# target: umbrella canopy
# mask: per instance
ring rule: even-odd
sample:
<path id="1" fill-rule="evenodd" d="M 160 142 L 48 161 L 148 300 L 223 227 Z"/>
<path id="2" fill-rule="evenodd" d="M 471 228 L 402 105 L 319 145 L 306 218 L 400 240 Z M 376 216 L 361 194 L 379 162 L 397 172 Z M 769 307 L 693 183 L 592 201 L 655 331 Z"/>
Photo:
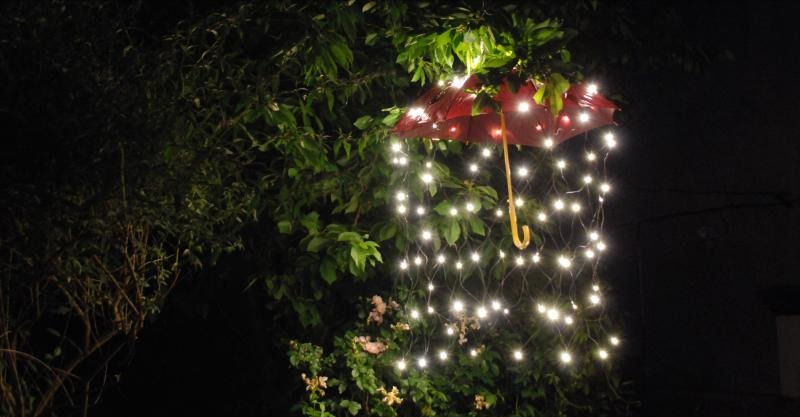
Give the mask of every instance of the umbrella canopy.
<path id="1" fill-rule="evenodd" d="M 541 147 L 548 138 L 557 144 L 594 128 L 613 124 L 613 114 L 618 108 L 615 104 L 598 94 L 595 87 L 590 84 L 577 84 L 570 87 L 563 98 L 563 108 L 556 118 L 547 106 L 536 103 L 532 98 L 537 90 L 532 81 L 527 81 L 514 93 L 503 83 L 494 99 L 499 103 L 506 120 L 507 139 L 508 143 L 528 146 Z M 481 143 L 502 144 L 500 114 L 488 107 L 482 108 L 479 114 L 473 115 L 472 108 L 476 95 L 468 92 L 481 86 L 477 76 L 473 75 L 463 80 L 456 79 L 450 85 L 433 87 L 413 103 L 395 127 L 394 134 L 406 138 L 423 137 Z"/>
<path id="2" fill-rule="evenodd" d="M 508 143 L 530 146 L 541 147 L 549 140 L 556 145 L 570 138 L 597 127 L 613 124 L 613 112 L 619 109 L 612 102 L 597 94 L 597 88 L 591 85 L 580 84 L 571 86 L 563 96 L 563 109 L 555 115 L 548 106 L 538 104 L 532 99 L 538 89 L 532 81 L 527 81 L 515 92 L 510 91 L 504 82 L 493 99 L 500 105 L 500 113 L 487 106 L 475 114 L 472 107 L 477 96 L 471 92 L 480 87 L 480 81 L 476 75 L 465 78 L 456 78 L 448 86 L 436 86 L 428 91 L 412 104 L 394 128 L 394 134 L 404 138 L 421 137 L 482 143 L 503 144 L 506 179 L 508 190 L 509 216 L 514 244 L 521 250 L 530 244 L 530 228 L 522 225 L 523 237 L 519 236 L 514 204 L 508 148 Z"/>

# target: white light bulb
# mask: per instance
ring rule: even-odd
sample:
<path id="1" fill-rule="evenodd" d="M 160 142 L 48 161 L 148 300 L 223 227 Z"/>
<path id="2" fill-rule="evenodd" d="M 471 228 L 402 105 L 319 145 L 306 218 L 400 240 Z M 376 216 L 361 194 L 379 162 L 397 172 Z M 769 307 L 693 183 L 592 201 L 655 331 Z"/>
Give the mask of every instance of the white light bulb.
<path id="1" fill-rule="evenodd" d="M 405 205 L 401 204 L 400 203 L 397 207 L 397 209 L 398 213 L 403 214 L 404 214 L 407 212 L 407 208 Z"/>
<path id="2" fill-rule="evenodd" d="M 518 197 L 515 201 L 516 208 L 517 207 L 522 207 L 524 203 L 524 201 L 520 198 Z"/>
<path id="3" fill-rule="evenodd" d="M 419 311 L 415 309 L 412 309 L 410 313 L 410 317 L 413 319 L 419 319 L 420 315 Z"/>
<path id="4" fill-rule="evenodd" d="M 565 205 L 562 199 L 557 199 L 553 204 L 555 210 L 559 211 L 563 209 Z"/>
<path id="5" fill-rule="evenodd" d="M 589 121 L 590 117 L 588 113 L 583 113 L 579 114 L 579 120 L 581 123 L 585 123 Z"/>
<path id="6" fill-rule="evenodd" d="M 418 266 L 422 264 L 423 263 L 423 259 L 419 256 L 416 256 L 414 259 L 414 264 Z"/>
<path id="7" fill-rule="evenodd" d="M 609 184 L 608 183 L 604 183 L 600 185 L 602 186 L 600 187 L 602 192 L 605 193 L 609 192 L 611 188 Z"/>
<path id="8" fill-rule="evenodd" d="M 437 261 L 440 265 L 441 264 L 445 263 L 446 259 L 444 255 L 441 254 L 437 256 Z"/>
<path id="9" fill-rule="evenodd" d="M 499 311 L 502 307 L 501 303 L 499 301 L 495 300 L 494 300 L 492 301 L 491 302 L 491 308 L 495 311 Z"/>
<path id="10" fill-rule="evenodd" d="M 420 118 L 424 116 L 425 112 L 423 108 L 421 107 L 411 107 L 408 112 L 409 116 L 416 118 Z"/>
<path id="11" fill-rule="evenodd" d="M 604 136 L 605 143 L 608 148 L 612 149 L 616 147 L 617 143 L 614 136 L 612 132 L 607 132 Z"/>
<path id="12" fill-rule="evenodd" d="M 592 83 L 587 86 L 586 93 L 589 95 L 593 95 L 597 94 L 598 90 L 598 86 L 596 84 Z"/>
<path id="13" fill-rule="evenodd" d="M 597 241 L 599 238 L 599 233 L 595 231 L 591 231 L 593 232 L 590 232 L 589 237 L 591 241 Z"/>
<path id="14" fill-rule="evenodd" d="M 406 369 L 407 365 L 405 361 L 406 360 L 398 360 L 396 364 L 397 369 L 402 371 Z"/>
<path id="15" fill-rule="evenodd" d="M 513 353 L 513 358 L 518 361 L 522 360 L 523 359 L 523 355 L 522 351 L 518 350 L 515 350 Z"/>
<path id="16" fill-rule="evenodd" d="M 571 306 L 573 310 L 577 310 L 578 308 L 578 307 L 575 303 L 571 301 Z"/>
<path id="17" fill-rule="evenodd" d="M 588 161 L 595 161 L 596 159 L 596 155 L 592 152 L 588 152 L 590 153 L 587 153 L 586 157 Z"/>
<path id="18" fill-rule="evenodd" d="M 429 283 L 427 288 L 428 288 L 429 291 L 433 291 L 435 288 L 434 284 L 433 283 Z M 430 307 L 428 307 L 429 312 L 431 312 L 432 308 Z"/>
<path id="19" fill-rule="evenodd" d="M 402 166 L 404 166 L 408 164 L 408 158 L 404 156 L 402 156 L 398 158 L 398 164 Z"/>
<path id="20" fill-rule="evenodd" d="M 562 169 L 566 168 L 567 164 L 565 160 L 561 160 L 557 161 L 557 167 L 560 169 Z"/>
<path id="21" fill-rule="evenodd" d="M 558 258 L 558 262 L 561 267 L 565 269 L 569 268 L 571 265 L 571 260 L 565 256 L 564 257 L 563 255 Z"/>
<path id="22" fill-rule="evenodd" d="M 408 262 L 406 260 L 402 260 L 400 264 L 400 269 L 402 270 L 406 270 L 408 267 Z"/>
<path id="23" fill-rule="evenodd" d="M 402 148 L 401 144 L 397 142 L 393 142 L 391 145 L 391 150 L 396 153 L 400 152 Z"/>
<path id="24" fill-rule="evenodd" d="M 426 211 L 426 209 L 422 206 L 418 206 L 416 210 L 417 215 L 424 215 Z"/>
<path id="25" fill-rule="evenodd" d="M 546 213 L 542 212 L 539 212 L 537 216 L 537 219 L 542 222 L 543 222 L 547 220 L 547 216 Z"/>
<path id="26" fill-rule="evenodd" d="M 457 300 L 455 301 L 454 301 L 452 305 L 452 309 L 457 312 L 460 312 L 464 310 L 464 305 L 462 301 Z"/>
<path id="27" fill-rule="evenodd" d="M 611 344 L 615 346 L 619 345 L 620 341 L 616 336 L 611 336 L 609 340 Z"/>
<path id="28" fill-rule="evenodd" d="M 432 163 L 431 161 L 427 161 L 425 164 L 425 167 L 428 168 L 432 168 Z"/>
<path id="29" fill-rule="evenodd" d="M 483 157 L 486 158 L 487 158 L 491 157 L 492 153 L 490 149 L 486 148 L 483 148 L 481 152 Z"/>
<path id="30" fill-rule="evenodd" d="M 592 293 L 589 298 L 590 302 L 592 305 L 596 305 L 600 304 L 600 300 L 601 302 L 599 295 Z"/>
<path id="31" fill-rule="evenodd" d="M 476 314 L 479 318 L 483 318 L 487 317 L 488 313 L 485 307 L 481 306 L 476 310 Z"/>
<path id="32" fill-rule="evenodd" d="M 474 212 L 476 207 L 475 206 L 473 203 L 470 202 L 465 205 L 465 207 L 466 211 L 471 213 Z"/>
<path id="33" fill-rule="evenodd" d="M 576 213 L 580 211 L 581 210 L 581 206 L 577 202 L 573 202 L 571 206 L 571 208 L 572 212 Z"/>
<path id="34" fill-rule="evenodd" d="M 516 259 L 516 264 L 522 266 L 524 264 L 524 260 L 522 256 L 518 256 Z"/>
<path id="35" fill-rule="evenodd" d="M 607 246 L 604 242 L 600 241 L 598 241 L 596 245 L 597 250 L 601 252 L 606 250 Z"/>
<path id="36" fill-rule="evenodd" d="M 568 315 L 564 317 L 564 320 L 565 324 L 570 325 L 571 325 L 574 323 L 574 319 L 572 318 L 573 317 Z"/>
<path id="37" fill-rule="evenodd" d="M 396 199 L 399 201 L 405 201 L 407 198 L 407 196 L 405 192 L 400 191 L 396 193 Z"/>
<path id="38" fill-rule="evenodd" d="M 518 170 L 518 175 L 524 177 L 526 177 L 529 173 L 528 169 L 525 167 L 520 167 Z"/>
<path id="39" fill-rule="evenodd" d="M 607 351 L 603 349 L 599 349 L 597 352 L 598 356 L 601 360 L 606 360 L 609 356 L 608 352 Z"/>
<path id="40" fill-rule="evenodd" d="M 498 208 L 497 210 L 496 208 L 495 215 L 497 217 L 503 217 L 504 213 L 503 214 L 503 210 Z"/>
<path id="41" fill-rule="evenodd" d="M 469 167 L 469 170 L 474 173 L 478 172 L 479 168 L 477 164 L 472 163 Z"/>
<path id="42" fill-rule="evenodd" d="M 535 263 L 539 263 L 541 261 L 541 257 L 539 253 L 537 251 L 532 257 L 532 261 Z"/>
<path id="43" fill-rule="evenodd" d="M 503 314 L 506 315 L 510 314 L 509 313 L 509 309 L 508 308 L 504 308 L 503 310 Z"/>
<path id="44" fill-rule="evenodd" d="M 433 180 L 433 175 L 427 172 L 422 174 L 421 178 L 423 182 L 423 183 L 428 184 L 432 182 Z"/>
<path id="45" fill-rule="evenodd" d="M 555 321 L 559 319 L 560 315 L 560 312 L 554 308 L 549 308 L 551 309 L 548 309 L 546 314 L 548 319 L 551 321 Z"/>
<path id="46" fill-rule="evenodd" d="M 392 164 L 396 164 L 395 165 L 399 164 L 399 159 L 396 157 L 395 156 L 392 160 Z"/>
<path id="47" fill-rule="evenodd" d="M 418 365 L 420 368 L 424 368 L 427 367 L 428 362 L 427 362 L 426 358 L 421 358 L 419 359 L 418 360 Z"/>
<path id="48" fill-rule="evenodd" d="M 443 361 L 447 359 L 448 355 L 446 351 L 442 350 L 441 349 L 438 354 L 439 359 Z"/>
<path id="49" fill-rule="evenodd" d="M 590 259 L 594 258 L 595 254 L 591 249 L 587 249 L 584 253 L 586 258 Z"/>
<path id="50" fill-rule="evenodd" d="M 428 306 L 427 309 L 428 314 L 434 314 L 435 312 L 434 308 L 432 306 Z"/>
<path id="51" fill-rule="evenodd" d="M 553 139 L 548 137 L 547 139 L 546 137 L 543 143 L 545 148 L 552 148 L 554 145 L 554 143 Z"/>
<path id="52" fill-rule="evenodd" d="M 585 175 L 583 178 L 583 182 L 586 184 L 591 184 L 593 180 L 591 176 L 589 175 Z"/>
<path id="53" fill-rule="evenodd" d="M 476 349 L 471 349 L 470 352 L 470 356 L 475 357 L 479 354 L 478 353 Z"/>
<path id="54" fill-rule="evenodd" d="M 459 261 L 457 261 L 455 265 L 456 269 L 461 270 L 463 267 L 463 263 Z"/>
<path id="55" fill-rule="evenodd" d="M 530 104 L 527 102 L 519 102 L 517 106 L 517 111 L 522 112 L 528 112 L 530 109 Z"/>
<path id="56" fill-rule="evenodd" d="M 455 332 L 453 328 L 451 327 L 447 327 L 446 331 L 447 335 L 454 335 Z"/>
<path id="57" fill-rule="evenodd" d="M 468 76 L 459 77 L 457 76 L 455 77 L 454 77 L 450 85 L 457 88 L 461 88 L 465 82 L 468 78 Z"/>
<path id="58" fill-rule="evenodd" d="M 560 358 L 561 362 L 566 364 L 571 362 L 572 361 L 572 357 L 570 353 L 566 351 L 562 351 L 560 354 Z"/>
<path id="59" fill-rule="evenodd" d="M 504 259 L 506 255 L 504 251 L 500 250 L 498 252 L 498 256 L 502 259 Z"/>
<path id="60" fill-rule="evenodd" d="M 478 252 L 474 252 L 471 254 L 471 258 L 473 262 L 479 262 L 480 260 L 480 255 Z"/>
<path id="61" fill-rule="evenodd" d="M 441 87 L 445 85 L 445 81 L 440 79 L 440 80 L 437 81 L 437 86 Z"/>
<path id="62" fill-rule="evenodd" d="M 541 304 L 537 304 L 537 311 L 540 313 L 544 313 L 547 311 L 547 307 L 545 305 Z"/>
<path id="63" fill-rule="evenodd" d="M 428 241 L 432 239 L 432 233 L 428 230 L 423 230 L 421 234 L 422 239 L 426 241 Z"/>
<path id="64" fill-rule="evenodd" d="M 450 216 L 456 216 L 458 214 L 458 210 L 454 207 L 451 207 L 449 211 Z"/>
<path id="65" fill-rule="evenodd" d="M 596 292 L 599 291 L 600 287 L 599 289 L 599 285 L 593 285 L 592 288 L 592 290 Z"/>

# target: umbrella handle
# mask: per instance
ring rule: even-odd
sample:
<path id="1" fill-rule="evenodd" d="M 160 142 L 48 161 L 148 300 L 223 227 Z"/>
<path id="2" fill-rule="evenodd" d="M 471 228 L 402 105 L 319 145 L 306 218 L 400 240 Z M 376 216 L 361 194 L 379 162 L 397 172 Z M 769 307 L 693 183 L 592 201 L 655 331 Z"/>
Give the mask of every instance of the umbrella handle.
<path id="1" fill-rule="evenodd" d="M 530 228 L 526 225 L 522 225 L 522 231 L 523 237 L 520 241 L 517 225 L 517 220 L 512 188 L 511 173 L 508 151 L 508 147 L 506 133 L 506 126 L 504 113 L 500 110 L 501 134 L 502 138 L 506 177 L 508 192 L 509 214 L 513 243 L 518 249 L 523 250 L 530 244 L 531 236 Z"/>

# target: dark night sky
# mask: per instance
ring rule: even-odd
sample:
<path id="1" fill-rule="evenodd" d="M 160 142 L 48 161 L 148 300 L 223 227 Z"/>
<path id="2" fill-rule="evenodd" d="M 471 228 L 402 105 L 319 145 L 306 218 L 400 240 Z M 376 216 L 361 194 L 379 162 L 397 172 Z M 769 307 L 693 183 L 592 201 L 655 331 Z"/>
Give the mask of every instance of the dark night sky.
<path id="1" fill-rule="evenodd" d="M 644 70 L 636 66 L 612 75 L 608 83 L 626 94 L 625 123 L 620 126 L 621 150 L 609 169 L 618 176 L 617 197 L 607 206 L 609 239 L 614 246 L 607 270 L 625 327 L 625 371 L 635 381 L 644 415 L 751 416 L 800 416 L 800 400 L 781 399 L 776 324 L 769 289 L 784 295 L 800 315 L 800 300 L 791 297 L 791 287 L 800 288 L 800 202 L 800 107 L 794 103 L 800 92 L 800 35 L 796 22 L 800 6 L 787 2 L 750 1 L 747 5 L 731 2 L 687 2 L 676 7 L 684 18 L 686 38 L 734 52 L 735 61 L 712 61 L 700 74 L 677 71 L 674 67 Z M 95 415 L 144 415 L 153 413 L 156 404 L 176 414 L 215 415 L 223 410 L 246 413 L 252 406 L 225 404 L 223 399 L 234 398 L 259 404 L 265 415 L 284 406 L 285 399 L 274 395 L 288 374 L 282 352 L 275 357 L 251 312 L 258 309 L 255 297 L 241 292 L 241 282 L 214 282 L 181 287 L 172 297 L 184 299 L 169 306 L 158 322 L 144 332 L 122 384 L 111 388 Z M 202 307 L 204 319 L 191 320 L 184 309 Z"/>

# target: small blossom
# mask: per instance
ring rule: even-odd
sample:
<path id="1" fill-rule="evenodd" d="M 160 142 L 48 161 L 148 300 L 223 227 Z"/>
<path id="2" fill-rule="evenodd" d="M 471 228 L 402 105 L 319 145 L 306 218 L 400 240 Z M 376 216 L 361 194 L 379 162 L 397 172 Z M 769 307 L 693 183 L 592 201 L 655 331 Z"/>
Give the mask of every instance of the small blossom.
<path id="1" fill-rule="evenodd" d="M 391 390 L 387 392 L 384 387 L 380 387 L 377 391 L 384 395 L 383 402 L 389 406 L 399 405 L 404 401 L 399 395 L 399 391 L 396 386 L 393 386 Z"/>
<path id="2" fill-rule="evenodd" d="M 409 331 L 411 326 L 407 323 L 396 323 L 391 326 L 391 328 L 395 331 Z"/>
<path id="3" fill-rule="evenodd" d="M 476 393 L 474 400 L 474 406 L 476 410 L 484 410 L 489 409 L 491 405 L 487 402 L 486 401 L 484 396 L 477 394 Z"/>
<path id="4" fill-rule="evenodd" d="M 371 337 L 358 336 L 360 337 L 353 338 L 355 342 L 361 345 L 362 349 L 367 352 L 374 355 L 378 355 L 383 352 L 388 348 L 388 345 L 378 341 L 371 341 Z"/>

